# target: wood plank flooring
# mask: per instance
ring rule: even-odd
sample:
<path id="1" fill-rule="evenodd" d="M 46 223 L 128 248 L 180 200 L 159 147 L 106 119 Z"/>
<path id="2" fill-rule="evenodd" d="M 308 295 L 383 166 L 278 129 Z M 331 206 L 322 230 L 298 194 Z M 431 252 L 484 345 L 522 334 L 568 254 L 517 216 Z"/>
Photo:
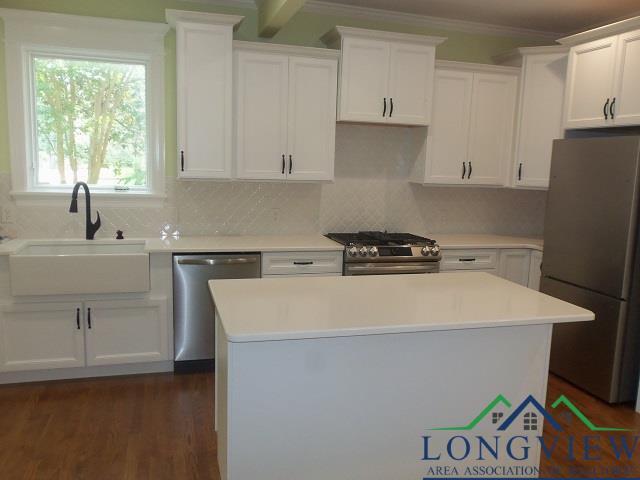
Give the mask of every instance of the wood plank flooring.
<path id="1" fill-rule="evenodd" d="M 111 480 L 173 479 L 218 480 L 215 437 L 213 433 L 213 374 L 157 374 L 152 375 L 0 386 L 0 478 L 10 480 L 28 479 Z M 630 405 L 610 406 L 595 399 L 557 378 L 551 377 L 547 398 L 552 401 L 563 392 L 590 418 L 601 425 L 640 429 L 640 417 Z M 593 467 L 595 462 L 554 458 L 552 462 L 543 459 L 542 468 L 560 465 L 565 468 L 560 476 L 568 476 L 566 467 Z M 559 415 L 559 420 L 568 431 L 580 436 L 589 431 L 569 416 Z M 603 452 L 603 461 L 597 465 L 619 465 L 610 454 Z M 640 470 L 640 454 L 634 464 L 626 463 Z M 555 435 L 546 425 L 545 438 Z"/>

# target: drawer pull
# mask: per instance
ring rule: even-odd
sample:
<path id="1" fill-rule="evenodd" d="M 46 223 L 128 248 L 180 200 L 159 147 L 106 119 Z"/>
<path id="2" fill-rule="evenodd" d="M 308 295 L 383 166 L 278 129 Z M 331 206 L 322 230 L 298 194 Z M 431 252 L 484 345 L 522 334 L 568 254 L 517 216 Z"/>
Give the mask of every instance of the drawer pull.
<path id="1" fill-rule="evenodd" d="M 476 260 L 476 258 L 459 258 L 459 261 L 462 262 L 475 262 Z"/>
<path id="2" fill-rule="evenodd" d="M 312 265 L 315 263 L 312 261 L 294 261 L 293 264 L 296 265 Z"/>

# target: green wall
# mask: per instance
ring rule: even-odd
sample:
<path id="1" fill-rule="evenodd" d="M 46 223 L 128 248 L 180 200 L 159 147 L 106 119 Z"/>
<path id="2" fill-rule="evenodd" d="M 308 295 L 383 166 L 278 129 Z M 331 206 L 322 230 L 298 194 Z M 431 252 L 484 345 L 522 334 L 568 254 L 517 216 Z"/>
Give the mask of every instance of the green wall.
<path id="1" fill-rule="evenodd" d="M 217 6 L 173 0 L 0 0 L 0 8 L 10 8 L 45 11 L 60 13 L 159 22 L 165 22 L 165 8 L 245 15 L 245 19 L 235 35 L 236 40 L 263 41 L 310 46 L 324 46 L 318 38 L 336 25 L 350 26 L 448 37 L 447 41 L 437 48 L 437 58 L 442 59 L 486 63 L 492 63 L 492 56 L 517 47 L 545 44 L 538 38 L 513 38 L 502 36 L 472 34 L 382 22 L 300 12 L 272 38 L 268 40 L 257 38 L 257 10 Z M 166 112 L 165 127 L 166 171 L 169 176 L 176 175 L 176 102 L 175 35 L 172 30 L 165 39 L 166 57 Z M 8 138 L 8 126 L 5 75 L 5 59 L 4 48 L 0 48 L 0 171 L 10 171 Z"/>

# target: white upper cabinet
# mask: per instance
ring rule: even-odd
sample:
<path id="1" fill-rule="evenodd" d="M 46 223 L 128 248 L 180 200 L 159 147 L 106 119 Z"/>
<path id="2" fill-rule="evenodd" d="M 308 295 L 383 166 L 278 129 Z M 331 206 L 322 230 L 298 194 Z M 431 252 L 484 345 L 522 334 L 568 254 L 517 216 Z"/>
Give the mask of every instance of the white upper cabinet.
<path id="1" fill-rule="evenodd" d="M 428 130 L 425 159 L 418 161 L 411 178 L 414 182 L 426 184 L 453 184 L 503 186 L 511 160 L 518 78 L 518 68 L 502 67 L 439 61 L 436 69 L 433 120 Z"/>
<path id="2" fill-rule="evenodd" d="M 612 123 L 610 116 L 610 106 L 613 95 L 614 69 L 616 52 L 617 37 L 609 37 L 572 48 L 570 53 L 567 80 L 567 93 L 565 103 L 565 128 L 583 128 L 607 126 Z"/>
<path id="3" fill-rule="evenodd" d="M 617 125 L 640 125 L 640 30 L 634 31 L 620 35 L 618 39 L 618 49 L 615 88 L 614 123 Z"/>
<path id="4" fill-rule="evenodd" d="M 561 39 L 560 43 L 571 47 L 569 57 L 564 114 L 564 127 L 568 129 L 640 125 L 640 52 L 640 16 Z"/>
<path id="5" fill-rule="evenodd" d="M 336 101 L 337 79 L 337 53 L 331 50 L 244 42 L 235 42 L 235 110 L 236 120 L 235 136 L 236 176 L 241 179 L 268 180 L 316 181 L 332 180 L 334 175 Z"/>
<path id="6" fill-rule="evenodd" d="M 232 43 L 233 27 L 242 21 L 243 17 L 238 16 L 167 10 L 167 20 L 176 30 L 177 86 L 177 138 L 178 178 L 232 178 Z"/>
<path id="7" fill-rule="evenodd" d="M 505 56 L 501 56 L 499 60 L 505 63 L 521 66 L 521 76 L 515 154 L 511 174 L 511 185 L 517 188 L 533 188 L 548 189 L 553 139 L 563 138 L 562 114 L 568 54 L 568 48 L 560 46 L 521 48 Z"/>
<path id="8" fill-rule="evenodd" d="M 322 37 L 323 41 L 333 47 L 340 48 L 341 52 L 338 110 L 338 120 L 343 121 L 413 125 L 430 125 L 433 102 L 433 90 L 435 51 L 436 46 L 444 41 L 444 38 L 369 30 L 339 26 Z"/>

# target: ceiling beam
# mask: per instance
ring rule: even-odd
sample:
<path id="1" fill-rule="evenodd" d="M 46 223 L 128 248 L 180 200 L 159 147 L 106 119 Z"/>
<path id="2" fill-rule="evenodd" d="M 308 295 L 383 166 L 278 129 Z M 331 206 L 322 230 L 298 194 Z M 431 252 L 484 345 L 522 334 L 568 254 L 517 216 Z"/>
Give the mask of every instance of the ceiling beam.
<path id="1" fill-rule="evenodd" d="M 258 35 L 262 37 L 272 38 L 304 5 L 306 0 L 257 0 L 258 14 Z"/>

